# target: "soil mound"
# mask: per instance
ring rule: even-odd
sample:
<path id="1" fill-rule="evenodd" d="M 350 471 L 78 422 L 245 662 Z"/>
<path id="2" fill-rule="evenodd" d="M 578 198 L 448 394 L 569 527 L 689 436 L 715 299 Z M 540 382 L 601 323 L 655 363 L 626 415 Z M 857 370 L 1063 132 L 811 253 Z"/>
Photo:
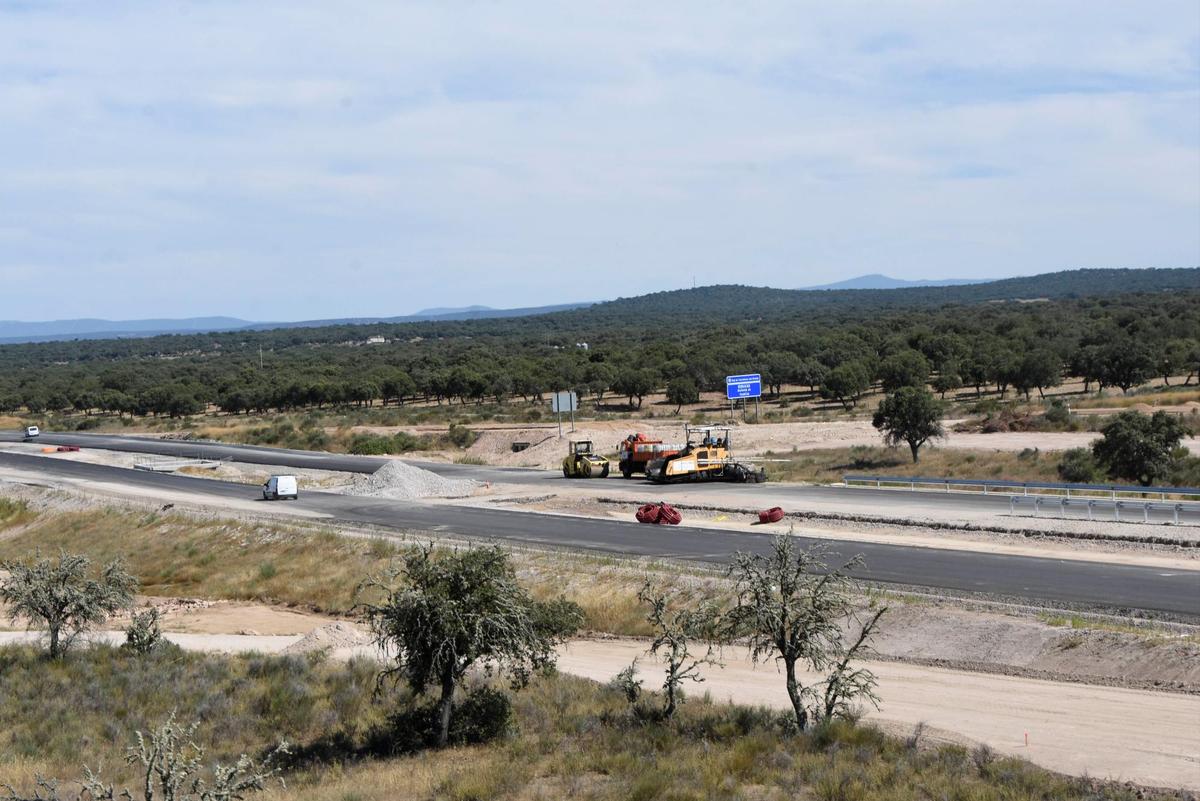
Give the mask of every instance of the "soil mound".
<path id="1" fill-rule="evenodd" d="M 369 644 L 371 638 L 348 623 L 339 621 L 316 628 L 284 650 L 284 654 L 300 654 L 329 649 L 352 647 Z"/>
<path id="2" fill-rule="evenodd" d="M 404 500 L 434 497 L 461 497 L 470 495 L 479 485 L 475 481 L 450 479 L 397 460 L 389 462 L 370 475 L 356 477 L 346 490 L 348 494 Z"/>

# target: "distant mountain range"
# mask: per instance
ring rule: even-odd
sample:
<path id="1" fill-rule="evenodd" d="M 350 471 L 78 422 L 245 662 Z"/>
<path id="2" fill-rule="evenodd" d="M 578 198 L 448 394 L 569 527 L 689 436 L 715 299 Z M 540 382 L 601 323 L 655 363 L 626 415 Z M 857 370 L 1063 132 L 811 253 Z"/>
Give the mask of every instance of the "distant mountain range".
<path id="1" fill-rule="evenodd" d="M 216 316 L 174 319 L 110 320 L 87 318 L 35 322 L 13 321 L 0 321 L 0 342 L 47 341 L 61 339 L 88 338 L 115 338 L 151 336 L 168 333 L 197 333 L 241 329 L 255 324 L 249 321 L 231 317 Z"/>
<path id="2" fill-rule="evenodd" d="M 428 322 L 528 316 L 588 307 L 590 302 L 510 309 L 496 309 L 485 306 L 424 309 L 410 316 L 345 318 L 288 322 L 257 322 L 222 316 L 173 319 L 111 320 L 87 318 L 34 322 L 14 321 L 0 321 L 0 344 L 78 339 L 97 339 L 145 337 L 167 334 L 189 334 L 244 330 L 257 331 L 281 328 L 302 328 L 383 323 Z"/>
<path id="3" fill-rule="evenodd" d="M 898 279 L 880 274 L 869 274 L 838 282 L 800 288 L 806 290 L 884 289 L 923 287 L 936 287 L 968 285 L 991 282 L 996 279 L 959 279 L 913 280 Z"/>
<path id="4" fill-rule="evenodd" d="M 287 322 L 255 322 L 229 317 L 129 320 L 76 319 L 39 322 L 0 321 L 0 344 L 36 342 L 147 337 L 164 334 L 194 334 L 239 331 L 251 332 L 298 328 L 347 328 L 367 325 L 442 322 L 526 317 L 554 314 L 553 325 L 572 325 L 584 318 L 626 325 L 629 318 L 665 319 L 678 314 L 717 315 L 722 319 L 759 319 L 765 316 L 810 313 L 817 308 L 894 308 L 953 303 L 999 302 L 1020 299 L 1083 297 L 1114 293 L 1200 289 L 1200 269 L 1084 269 L 996 280 L 954 279 L 911 281 L 875 274 L 802 290 L 728 285 L 675 290 L 593 303 L 576 303 L 508 309 L 480 306 L 427 308 L 409 316 L 344 318 Z M 363 329 L 327 332 L 321 336 L 351 339 L 366 334 Z"/>

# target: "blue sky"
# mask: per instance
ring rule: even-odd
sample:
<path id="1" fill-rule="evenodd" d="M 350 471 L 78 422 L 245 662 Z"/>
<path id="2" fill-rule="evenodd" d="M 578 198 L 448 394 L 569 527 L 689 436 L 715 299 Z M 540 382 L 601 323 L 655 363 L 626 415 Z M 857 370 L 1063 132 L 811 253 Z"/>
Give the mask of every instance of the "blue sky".
<path id="1" fill-rule="evenodd" d="M 875 271 L 908 278 L 1007 276 L 1081 267 L 1200 266 L 1200 4 L 1189 2 L 638 3 L 156 2 L 0 2 L 0 319 L 117 318 L 227 314 L 260 320 L 403 314 L 428 306 L 519 306 L 606 298 L 722 281 L 797 288 Z"/>

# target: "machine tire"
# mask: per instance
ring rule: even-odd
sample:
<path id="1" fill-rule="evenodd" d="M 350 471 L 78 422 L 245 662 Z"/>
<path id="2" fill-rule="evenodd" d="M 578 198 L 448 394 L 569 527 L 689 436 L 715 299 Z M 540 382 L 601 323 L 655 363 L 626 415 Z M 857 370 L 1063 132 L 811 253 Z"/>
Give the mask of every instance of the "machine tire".
<path id="1" fill-rule="evenodd" d="M 602 468 L 599 477 L 603 479 L 608 477 L 610 470 L 609 464 L 605 464 Z"/>
<path id="2" fill-rule="evenodd" d="M 562 468 L 563 476 L 568 479 L 571 478 L 571 474 L 566 464 L 564 464 Z"/>

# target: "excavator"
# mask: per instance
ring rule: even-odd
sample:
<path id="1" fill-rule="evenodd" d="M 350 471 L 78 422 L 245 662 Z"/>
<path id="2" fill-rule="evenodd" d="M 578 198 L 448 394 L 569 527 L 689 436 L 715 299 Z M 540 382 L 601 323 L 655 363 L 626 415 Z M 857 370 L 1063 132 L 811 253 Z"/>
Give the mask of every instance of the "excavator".
<path id="1" fill-rule="evenodd" d="M 562 467 L 564 478 L 605 478 L 609 475 L 610 464 L 608 459 L 594 452 L 592 441 L 571 441 L 569 445 L 568 454 L 563 460 Z"/>
<path id="2" fill-rule="evenodd" d="M 715 426 L 690 427 L 685 425 L 686 445 L 678 453 L 651 461 L 647 466 L 646 475 L 651 482 L 662 483 L 709 480 L 758 483 L 766 480 L 765 470 L 734 460 L 730 442 L 730 428 Z"/>

